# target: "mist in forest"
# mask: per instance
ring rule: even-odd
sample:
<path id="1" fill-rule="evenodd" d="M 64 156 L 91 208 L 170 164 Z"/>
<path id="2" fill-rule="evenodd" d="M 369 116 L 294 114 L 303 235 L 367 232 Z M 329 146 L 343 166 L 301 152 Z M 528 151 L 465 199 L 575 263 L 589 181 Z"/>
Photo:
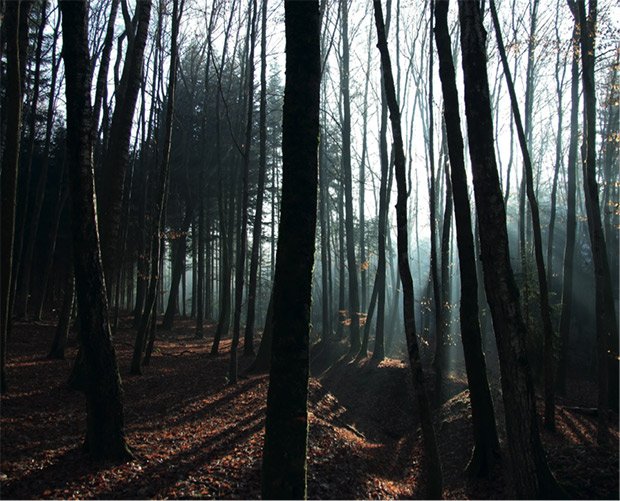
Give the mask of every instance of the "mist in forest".
<path id="1" fill-rule="evenodd" d="M 0 480 L 7 497 L 406 498 L 618 498 L 618 315 L 620 296 L 620 7 L 610 0 L 427 0 L 421 1 L 282 0 L 8 0 L 0 3 L 0 91 L 2 454 Z M 111 459 L 107 481 L 96 476 Z M 37 485 L 28 480 L 45 467 Z M 29 424 L 35 408 L 41 422 Z"/>

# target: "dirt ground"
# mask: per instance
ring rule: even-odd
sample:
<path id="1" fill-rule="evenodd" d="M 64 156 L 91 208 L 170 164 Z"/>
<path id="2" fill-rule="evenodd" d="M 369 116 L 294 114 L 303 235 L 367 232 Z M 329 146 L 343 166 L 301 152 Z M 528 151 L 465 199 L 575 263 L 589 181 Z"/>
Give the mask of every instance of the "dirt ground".
<path id="1" fill-rule="evenodd" d="M 172 332 L 160 332 L 151 364 L 140 377 L 128 375 L 134 332 L 122 323 L 115 342 L 125 393 L 126 432 L 136 460 L 123 464 L 95 464 L 80 449 L 85 427 L 85 403 L 82 395 L 67 389 L 66 382 L 76 350 L 74 340 L 64 361 L 46 359 L 55 325 L 16 323 L 10 343 L 8 364 L 9 392 L 1 398 L 1 453 L 0 494 L 2 499 L 31 498 L 230 498 L 251 499 L 260 497 L 260 467 L 268 376 L 262 375 L 243 377 L 235 387 L 226 384 L 229 342 L 224 340 L 218 357 L 208 357 L 211 335 L 202 340 L 194 339 L 191 323 L 180 321 Z M 310 428 L 308 454 L 308 497 L 319 499 L 423 498 L 424 494 L 421 442 L 408 367 L 401 360 L 387 359 L 378 365 L 368 360 L 356 361 L 343 357 L 329 364 L 317 354 L 310 384 Z M 604 498 L 618 499 L 618 448 L 603 451 L 594 445 L 595 418 L 564 407 L 588 404 L 594 388 L 579 382 L 570 402 L 559 401 L 557 432 L 542 432 L 552 471 L 571 497 L 586 499 Z M 470 410 L 465 378 L 455 375 L 447 382 L 450 399 L 436 411 L 436 425 L 444 476 L 445 498 L 509 498 L 505 458 L 490 479 L 468 479 L 463 472 L 471 450 Z M 493 392 L 498 417 L 503 412 L 496 379 Z M 240 358 L 241 373 L 251 360 Z M 618 423 L 611 430 L 618 445 Z M 500 435 L 504 425 L 499 419 Z"/>

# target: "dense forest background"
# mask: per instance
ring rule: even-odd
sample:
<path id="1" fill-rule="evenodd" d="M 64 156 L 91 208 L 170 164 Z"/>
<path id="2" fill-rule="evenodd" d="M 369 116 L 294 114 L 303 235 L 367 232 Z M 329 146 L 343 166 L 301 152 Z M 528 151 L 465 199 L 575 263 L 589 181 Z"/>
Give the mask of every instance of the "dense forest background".
<path id="1" fill-rule="evenodd" d="M 153 462 L 153 450 L 171 452 L 136 425 L 160 421 L 162 435 L 193 414 L 181 405 L 196 397 L 230 406 L 200 416 L 214 427 L 244 421 L 243 403 L 259 413 L 251 437 L 266 428 L 262 467 L 263 497 L 563 497 L 618 497 L 618 318 L 620 262 L 620 8 L 612 1 L 581 0 L 421 1 L 95 0 L 90 2 L 5 0 L 1 5 L 0 47 L 2 419 L 2 487 L 11 496 L 24 497 L 256 497 L 258 473 L 216 489 L 210 458 L 202 457 L 211 487 L 182 491 L 168 484 L 78 490 L 107 461 Z M 329 424 L 345 433 L 330 440 L 371 441 L 395 448 L 394 436 L 412 443 L 382 458 L 403 474 L 388 487 L 335 488 L 336 481 L 307 480 L 308 469 L 337 477 L 338 467 L 320 469 L 320 460 Z M 92 460 L 73 484 L 51 479 L 80 462 L 67 438 L 79 431 Z M 252 463 L 227 463 L 225 476 L 260 469 L 260 447 L 252 446 Z M 44 429 L 59 439 L 61 458 L 45 456 Z M 34 473 L 28 459 L 49 469 L 40 486 L 27 486 Z M 229 459 L 241 442 L 233 438 L 217 444 Z M 64 425 L 48 423 L 62 406 L 73 416 Z M 576 449 L 584 452 L 573 470 L 563 469 Z M 125 479 L 129 467 L 108 467 L 110 475 Z M 452 417 L 467 441 L 445 427 Z M 491 484 L 467 484 L 470 477 L 487 479 Z M 87 413 L 80 412 L 80 393 L 86 395 Z M 369 476 L 383 470 L 367 460 Z M 49 414 L 31 415 L 37 405 Z M 333 461 L 348 463 L 344 452 Z"/>

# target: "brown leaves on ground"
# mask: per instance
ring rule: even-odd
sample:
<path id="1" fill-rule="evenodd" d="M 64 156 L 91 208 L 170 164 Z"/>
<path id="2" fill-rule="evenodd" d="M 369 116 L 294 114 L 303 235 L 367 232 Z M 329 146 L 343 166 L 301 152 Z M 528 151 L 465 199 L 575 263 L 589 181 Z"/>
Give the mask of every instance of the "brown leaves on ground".
<path id="1" fill-rule="evenodd" d="M 219 357 L 208 357 L 211 335 L 204 340 L 194 339 L 190 322 L 180 322 L 172 333 L 160 333 L 151 365 L 138 377 L 128 375 L 134 332 L 122 327 L 114 340 L 124 383 L 127 439 L 137 459 L 125 464 L 95 464 L 80 449 L 85 427 L 85 406 L 83 396 L 68 389 L 66 383 L 76 347 L 69 348 L 66 361 L 44 359 L 53 336 L 53 325 L 16 324 L 9 348 L 9 393 L 1 398 L 1 498 L 258 498 L 260 494 L 260 468 L 268 377 L 263 375 L 241 378 L 235 386 L 226 385 L 229 342 L 223 342 Z M 311 379 L 308 490 L 309 498 L 413 498 L 422 496 L 423 462 L 408 367 L 398 360 L 386 360 L 378 364 L 370 360 L 354 361 L 344 357 Z M 591 444 L 595 433 L 595 419 L 558 408 L 558 433 L 543 433 L 553 471 L 575 497 L 618 497 L 618 451 L 601 451 Z M 437 428 L 444 472 L 446 498 L 507 498 L 503 475 L 498 471 L 493 481 L 467 480 L 463 473 L 471 448 L 470 408 L 464 378 L 452 377 L 448 383 L 448 394 L 455 395 L 438 410 Z M 494 394 L 497 411 L 502 410 L 499 395 Z M 251 361 L 242 357 L 240 372 Z"/>

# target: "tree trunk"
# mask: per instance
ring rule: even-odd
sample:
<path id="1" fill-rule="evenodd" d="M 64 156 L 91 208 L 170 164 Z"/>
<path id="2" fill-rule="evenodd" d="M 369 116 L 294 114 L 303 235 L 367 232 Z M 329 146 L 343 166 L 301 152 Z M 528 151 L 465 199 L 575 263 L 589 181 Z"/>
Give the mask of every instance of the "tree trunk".
<path id="1" fill-rule="evenodd" d="M 542 235 L 538 205 L 535 197 L 532 165 L 525 133 L 521 120 L 519 108 L 505 51 L 494 0 L 490 0 L 490 5 L 499 51 L 510 96 L 514 118 L 524 163 L 527 196 L 531 213 L 533 230 L 535 256 L 539 289 L 539 304 L 544 336 L 544 373 L 545 427 L 551 430 L 555 429 L 555 400 L 553 379 L 554 375 L 554 353 L 553 340 L 554 336 L 549 299 L 548 286 L 543 253 Z"/>
<path id="2" fill-rule="evenodd" d="M 137 375 L 141 374 L 142 356 L 148 328 L 151 322 L 155 325 L 156 319 L 157 286 L 162 274 L 158 270 L 162 254 L 162 240 L 160 235 L 164 226 L 165 208 L 167 204 L 168 185 L 172 131 L 172 124 L 174 116 L 174 109 L 178 52 L 178 35 L 180 18 L 183 10 L 184 0 L 177 0 L 173 0 L 170 69 L 167 93 L 167 101 L 162 156 L 154 212 L 154 230 L 152 238 L 151 278 L 146 297 L 146 302 L 142 320 L 136 338 L 131 365 L 131 373 Z M 154 340 L 153 334 L 150 340 Z"/>
<path id="3" fill-rule="evenodd" d="M 403 292 L 403 304 L 404 322 L 408 353 L 412 374 L 414 388 L 416 393 L 426 459 L 427 489 L 426 497 L 433 499 L 442 497 L 442 472 L 429 403 L 426 392 L 415 326 L 415 307 L 413 281 L 409 265 L 407 219 L 407 204 L 406 167 L 400 121 L 400 113 L 396 97 L 390 59 L 387 44 L 381 2 L 374 0 L 374 10 L 385 92 L 392 126 L 396 183 L 397 181 L 397 202 L 396 206 L 397 224 L 398 265 Z"/>
<path id="4" fill-rule="evenodd" d="M 472 411 L 472 420 L 474 439 L 474 447 L 467 470 L 470 475 L 487 475 L 499 455 L 499 446 L 492 399 L 486 372 L 486 365 L 479 322 L 478 297 L 478 284 L 474 248 L 474 241 L 465 165 L 463 137 L 461 131 L 458 96 L 448 23 L 448 0 L 438 0 L 435 9 L 436 21 L 435 34 L 444 102 L 444 117 L 449 157 L 451 188 L 454 200 L 457 245 L 458 249 L 461 282 L 460 315 L 460 325 Z"/>
<path id="5" fill-rule="evenodd" d="M 569 147 L 567 163 L 567 178 L 566 237 L 563 264 L 561 310 L 559 328 L 560 347 L 557 380 L 558 391 L 566 396 L 567 361 L 571 321 L 573 288 L 573 272 L 576 232 L 576 169 L 578 150 L 578 132 L 579 82 L 579 27 L 578 20 L 575 15 L 575 25 L 573 31 L 571 47 L 572 51 L 571 76 L 571 102 Z"/>
<path id="6" fill-rule="evenodd" d="M 261 37 L 261 68 L 259 126 L 260 135 L 259 146 L 259 163 L 256 207 L 252 238 L 249 286 L 248 287 L 248 307 L 244 338 L 244 355 L 248 356 L 254 354 L 254 332 L 256 301 L 257 277 L 259 264 L 259 251 L 261 247 L 263 204 L 267 158 L 266 148 L 267 136 L 266 116 L 267 112 L 267 89 L 266 78 L 267 66 L 266 62 L 267 16 L 267 6 L 268 0 L 263 0 L 262 4 Z"/>
<path id="7" fill-rule="evenodd" d="M 351 119 L 349 81 L 349 50 L 348 27 L 348 0 L 340 0 L 341 15 L 342 45 L 343 50 L 340 71 L 340 88 L 342 100 L 343 117 L 342 130 L 342 153 L 341 160 L 342 164 L 345 204 L 346 254 L 349 280 L 348 285 L 348 304 L 350 324 L 349 328 L 350 340 L 350 354 L 356 355 L 360 347 L 359 322 L 359 299 L 358 272 L 355 255 L 355 241 L 352 184 L 351 157 Z"/>
<path id="8" fill-rule="evenodd" d="M 21 220 L 18 225 L 19 235 L 15 257 L 16 261 L 14 268 L 15 275 L 12 279 L 16 280 L 15 289 L 15 300 L 14 315 L 19 318 L 27 318 L 27 309 L 29 300 L 32 263 L 35 239 L 32 234 L 36 235 L 36 228 L 34 224 L 34 218 L 29 215 L 34 211 L 34 203 L 32 210 L 30 206 L 32 191 L 31 187 L 32 181 L 32 165 L 34 156 L 40 88 L 41 74 L 42 50 L 44 35 L 47 19 L 47 4 L 45 0 L 41 5 L 41 16 L 37 35 L 36 50 L 34 55 L 35 61 L 33 88 L 33 96 L 30 105 L 30 113 L 28 127 L 28 140 L 25 149 L 25 160 L 22 164 L 22 168 L 25 172 L 24 189 L 24 202 L 21 214 Z M 24 242 L 26 246 L 24 251 Z"/>
<path id="9" fill-rule="evenodd" d="M 584 0 L 576 0 L 580 29 L 580 37 L 584 102 L 584 136 L 582 148 L 584 191 L 589 234 L 594 268 L 597 341 L 598 383 L 598 417 L 597 440 L 600 445 L 611 445 L 608 418 L 608 405 L 609 367 L 617 366 L 618 360 L 613 355 L 612 347 L 618 338 L 618 326 L 616 318 L 608 257 L 600 210 L 598 186 L 596 178 L 596 103 L 594 69 L 595 60 L 596 0 L 590 0 L 587 14 Z"/>
<path id="10" fill-rule="evenodd" d="M 465 0 L 459 0 L 459 16 L 461 28 L 462 60 L 465 84 L 465 98 L 469 147 L 472 166 L 475 198 L 478 217 L 482 260 L 486 293 L 492 316 L 500 363 L 502 389 L 505 409 L 509 456 L 516 495 L 523 498 L 557 497 L 562 495 L 548 467 L 539 434 L 533 384 L 525 348 L 526 330 L 520 310 L 519 295 L 510 264 L 506 217 L 496 164 L 493 140 L 493 129 L 486 63 L 486 36 L 478 3 Z"/>
<path id="11" fill-rule="evenodd" d="M 64 298 L 53 341 L 49 352 L 46 358 L 55 359 L 64 359 L 66 346 L 71 322 L 71 315 L 74 307 L 75 291 L 75 282 L 73 268 L 68 273 L 64 294 Z"/>
<path id="12" fill-rule="evenodd" d="M 0 295 L 0 392 L 4 393 L 7 388 L 5 368 L 6 364 L 6 345 L 11 322 L 13 252 L 14 246 L 16 195 L 22 121 L 23 77 L 25 65 L 25 50 L 23 46 L 27 44 L 28 26 L 28 15 L 33 2 L 31 1 L 7 2 L 5 8 L 5 27 L 7 39 L 6 114 L 6 127 L 0 184 L 2 194 L 0 207 L 2 216 L 0 275 L 2 279 Z"/>
<path id="13" fill-rule="evenodd" d="M 254 60 L 256 32 L 257 4 L 256 0 L 250 0 L 250 10 L 249 21 L 250 36 L 248 42 L 250 46 L 247 64 L 247 108 L 245 134 L 243 153 L 242 196 L 240 211 L 241 226 L 238 238 L 236 275 L 235 280 L 235 307 L 233 323 L 233 334 L 228 379 L 229 384 L 235 384 L 237 380 L 237 350 L 240 336 L 241 324 L 241 314 L 243 299 L 244 276 L 246 271 L 245 265 L 247 246 L 247 214 L 249 203 L 249 177 L 251 146 L 252 140 L 254 96 Z M 248 354 L 253 353 L 253 337 L 249 336 L 245 339 L 249 342 L 244 348 Z"/>
<path id="14" fill-rule="evenodd" d="M 285 5 L 286 56 L 286 78 L 282 127 L 283 175 L 281 220 L 279 228 L 274 291 L 274 324 L 270 379 L 268 394 L 262 468 L 262 496 L 266 499 L 306 499 L 306 458 L 308 423 L 307 402 L 309 367 L 309 341 L 312 277 L 314 259 L 317 199 L 320 80 L 320 26 L 318 1 L 300 1 L 286 0 Z"/>
<path id="15" fill-rule="evenodd" d="M 118 263 L 122 206 L 122 197 L 126 171 L 129 161 L 129 144 L 137 98 L 141 83 L 142 68 L 151 10 L 151 0 L 141 0 L 136 6 L 137 25 L 135 34 L 129 33 L 126 58 L 117 94 L 116 105 L 113 113 L 107 148 L 102 167 L 103 177 L 101 183 L 103 196 L 98 200 L 101 225 L 102 254 L 106 278 L 111 292 Z"/>
<path id="16" fill-rule="evenodd" d="M 179 293 L 179 286 L 181 278 L 184 273 L 184 262 L 187 249 L 187 235 L 194 215 L 193 202 L 187 199 L 184 219 L 181 226 L 178 238 L 174 239 L 172 243 L 172 274 L 167 307 L 164 316 L 162 323 L 162 330 L 171 330 L 173 325 L 174 317 L 177 311 L 177 305 Z"/>
<path id="17" fill-rule="evenodd" d="M 90 58 L 88 52 L 88 4 L 83 2 L 61 1 L 63 33 L 63 57 L 65 62 L 67 115 L 67 150 L 69 179 L 71 188 L 74 268 L 80 327 L 79 333 L 84 361 L 84 386 L 87 403 L 87 426 L 85 448 L 95 459 L 127 460 L 132 456 L 126 444 L 124 430 L 123 393 L 108 321 L 108 307 L 98 239 L 92 159 L 90 81 Z"/>

